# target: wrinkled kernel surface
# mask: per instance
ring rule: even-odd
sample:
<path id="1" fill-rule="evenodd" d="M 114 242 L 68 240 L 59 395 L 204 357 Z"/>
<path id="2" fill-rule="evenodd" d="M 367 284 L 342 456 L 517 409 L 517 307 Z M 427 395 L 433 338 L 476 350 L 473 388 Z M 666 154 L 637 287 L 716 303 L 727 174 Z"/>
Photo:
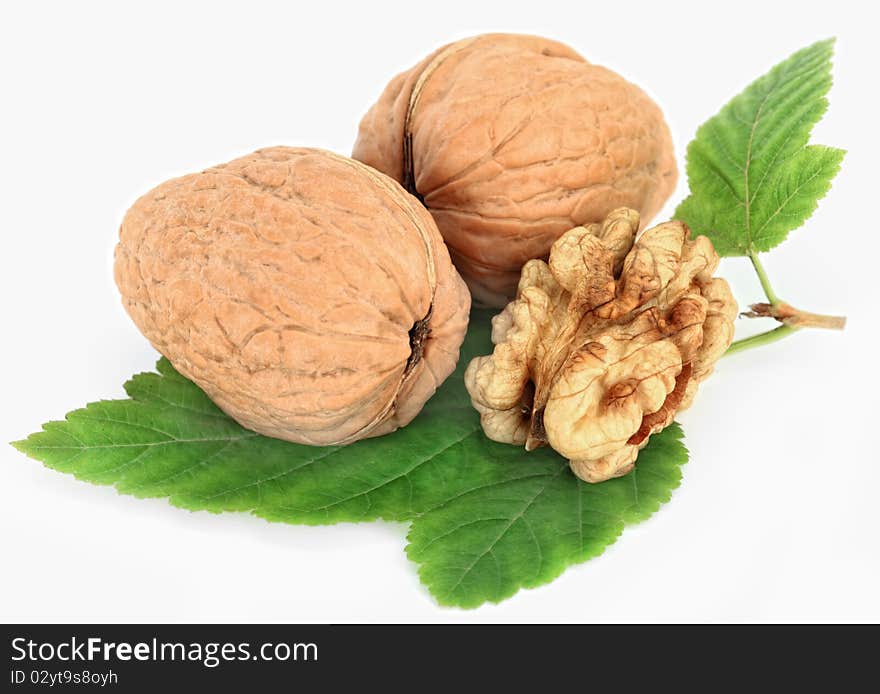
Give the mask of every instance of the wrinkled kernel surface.
<path id="1" fill-rule="evenodd" d="M 648 229 L 635 241 L 641 219 L 636 211 L 623 207 L 610 213 L 603 223 L 571 229 L 554 243 L 548 262 L 533 259 L 523 269 L 516 298 L 493 321 L 493 354 L 473 359 L 465 374 L 466 385 L 489 439 L 526 446 L 528 450 L 547 444 L 569 459 L 573 472 L 585 481 L 596 482 L 628 473 L 650 436 L 669 425 L 677 412 L 691 405 L 699 383 L 707 377 L 732 340 L 737 307 L 725 280 L 712 277 L 719 259 L 707 237 L 690 238 L 687 226 L 674 220 Z"/>

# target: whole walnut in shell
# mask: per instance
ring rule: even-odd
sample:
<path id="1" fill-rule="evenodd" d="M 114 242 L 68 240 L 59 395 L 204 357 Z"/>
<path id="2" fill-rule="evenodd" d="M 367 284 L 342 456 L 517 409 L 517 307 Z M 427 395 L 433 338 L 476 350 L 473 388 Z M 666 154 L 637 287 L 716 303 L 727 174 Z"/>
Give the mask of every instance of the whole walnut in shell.
<path id="1" fill-rule="evenodd" d="M 353 156 L 402 182 L 407 189 L 425 202 L 449 247 L 453 261 L 478 302 L 501 307 L 514 295 L 523 263 L 534 258 L 546 258 L 553 242 L 571 227 L 601 221 L 612 210 L 623 205 L 638 210 L 646 222 L 658 212 L 675 187 L 677 171 L 670 133 L 659 108 L 643 91 L 607 68 L 591 64 L 564 44 L 534 36 L 491 34 L 462 40 L 439 49 L 410 70 L 395 77 L 362 120 Z"/>
<path id="2" fill-rule="evenodd" d="M 452 264 L 431 216 L 393 180 L 354 160 L 319 150 L 275 147 L 162 184 L 139 199 L 125 215 L 116 252 L 115 276 L 126 310 L 146 337 L 181 373 L 195 382 L 226 412 L 244 426 L 265 435 L 308 444 L 339 444 L 386 433 L 408 423 L 454 368 L 468 321 L 469 294 Z"/>
<path id="3" fill-rule="evenodd" d="M 568 459 L 575 474 L 587 482 L 597 482 L 628 473 L 651 435 L 670 425 L 676 413 L 690 405 L 699 386 L 732 341 L 737 306 L 725 280 L 712 277 L 719 259 L 707 237 L 690 238 L 687 226 L 675 220 L 648 229 L 635 241 L 640 219 L 636 211 L 624 208 L 612 211 L 602 224 L 574 228 L 560 237 L 551 248 L 549 263 L 534 259 L 523 267 L 517 297 L 493 321 L 493 355 L 474 358 L 465 372 L 465 383 L 489 439 L 526 446 L 528 451 L 546 443 Z"/>

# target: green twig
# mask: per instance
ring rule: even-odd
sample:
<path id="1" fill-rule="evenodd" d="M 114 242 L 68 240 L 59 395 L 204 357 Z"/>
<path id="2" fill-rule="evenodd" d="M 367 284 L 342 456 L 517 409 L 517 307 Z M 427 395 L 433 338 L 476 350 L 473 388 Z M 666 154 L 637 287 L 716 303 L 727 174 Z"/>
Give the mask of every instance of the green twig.
<path id="1" fill-rule="evenodd" d="M 774 291 L 764 268 L 758 257 L 758 253 L 754 248 L 749 248 L 748 255 L 757 274 L 764 292 L 771 305 L 777 306 L 781 301 Z"/>
<path id="2" fill-rule="evenodd" d="M 798 328 L 786 325 L 781 325 L 775 329 L 733 342 L 723 356 L 729 356 L 738 352 L 772 343 L 793 334 L 798 331 Z"/>
<path id="3" fill-rule="evenodd" d="M 770 317 L 782 323 L 778 328 L 733 342 L 725 353 L 726 356 L 742 351 L 774 342 L 793 334 L 803 327 L 843 329 L 845 322 L 845 317 L 820 315 L 798 310 L 781 300 L 773 289 L 765 270 L 758 256 L 758 251 L 750 247 L 748 254 L 769 304 L 762 303 L 752 304 L 750 311 L 740 315 L 753 318 Z"/>

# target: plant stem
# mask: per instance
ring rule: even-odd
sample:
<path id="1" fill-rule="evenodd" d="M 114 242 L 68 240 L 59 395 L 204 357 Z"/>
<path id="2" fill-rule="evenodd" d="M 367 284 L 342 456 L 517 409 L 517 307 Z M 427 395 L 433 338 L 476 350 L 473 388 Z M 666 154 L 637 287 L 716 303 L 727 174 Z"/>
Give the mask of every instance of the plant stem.
<path id="1" fill-rule="evenodd" d="M 735 353 L 775 342 L 795 333 L 802 327 L 822 328 L 842 330 L 845 324 L 845 317 L 821 315 L 798 310 L 781 300 L 773 289 L 766 272 L 758 256 L 758 251 L 753 247 L 749 247 L 747 254 L 758 276 L 760 283 L 769 303 L 759 303 L 750 305 L 752 310 L 741 315 L 752 318 L 771 317 L 783 324 L 769 331 L 733 342 L 723 356 L 728 356 Z"/>
<path id="2" fill-rule="evenodd" d="M 772 343 L 793 334 L 799 329 L 788 325 L 781 325 L 775 329 L 733 342 L 723 356 L 729 356 L 738 352 Z"/>
<path id="3" fill-rule="evenodd" d="M 781 301 L 774 291 L 764 268 L 758 256 L 758 252 L 753 248 L 749 248 L 748 255 L 757 274 L 764 292 L 771 305 L 777 306 Z"/>

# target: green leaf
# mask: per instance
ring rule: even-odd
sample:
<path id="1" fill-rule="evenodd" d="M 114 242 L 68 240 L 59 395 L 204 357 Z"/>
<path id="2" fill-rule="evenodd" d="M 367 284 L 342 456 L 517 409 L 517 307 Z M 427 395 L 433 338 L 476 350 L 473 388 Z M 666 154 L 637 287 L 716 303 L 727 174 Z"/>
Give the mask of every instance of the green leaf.
<path id="1" fill-rule="evenodd" d="M 687 151 L 687 173 L 691 194 L 676 210 L 675 216 L 689 224 L 695 233 L 708 235 L 721 255 L 748 255 L 750 251 L 767 251 L 785 240 L 789 232 L 803 224 L 829 189 L 845 154 L 842 150 L 819 146 L 807 146 L 812 128 L 822 117 L 828 106 L 826 95 L 831 85 L 831 63 L 833 40 L 818 42 L 796 53 L 750 85 L 699 128 Z"/>
<path id="2" fill-rule="evenodd" d="M 522 587 L 548 582 L 570 564 L 594 557 L 618 537 L 624 525 L 651 515 L 679 484 L 680 468 L 687 456 L 677 424 L 653 439 L 640 455 L 636 473 L 599 485 L 586 485 L 571 474 L 565 461 L 548 449 L 526 454 L 521 448 L 492 442 L 484 436 L 463 384 L 463 371 L 472 356 L 489 352 L 489 311 L 474 311 L 458 368 L 412 423 L 394 434 L 341 447 L 307 447 L 261 436 L 243 428 L 219 410 L 199 388 L 176 372 L 164 358 L 157 362 L 157 373 L 140 373 L 125 385 L 128 399 L 95 402 L 13 445 L 49 467 L 93 483 L 114 485 L 120 492 L 141 497 L 167 497 L 174 505 L 193 510 L 250 512 L 273 521 L 312 524 L 378 519 L 413 520 L 408 554 L 422 565 L 420 576 L 441 603 L 465 606 L 500 600 Z"/>
<path id="3" fill-rule="evenodd" d="M 676 423 L 652 438 L 649 446 L 641 452 L 635 470 L 627 476 L 599 484 L 582 483 L 570 473 L 567 463 L 546 449 L 531 453 L 526 461 L 487 444 L 486 466 L 503 465 L 503 476 L 487 474 L 487 481 L 414 520 L 406 553 L 420 565 L 419 577 L 441 604 L 472 608 L 486 601 L 499 602 L 524 587 L 533 587 L 549 582 L 570 565 L 597 556 L 619 536 L 626 524 L 646 519 L 668 500 L 681 479 L 680 467 L 688 459 L 680 428 Z"/>
<path id="4" fill-rule="evenodd" d="M 469 359 L 488 342 L 489 313 L 476 313 L 456 373 L 442 386 L 413 423 L 393 434 L 340 447 L 309 447 L 269 438 L 247 431 L 219 410 L 199 388 L 176 372 L 166 359 L 159 359 L 156 373 L 140 373 L 125 385 L 129 399 L 96 402 L 68 414 L 65 421 L 47 423 L 42 431 L 12 445 L 51 468 L 93 483 L 114 485 L 120 492 L 141 497 L 168 497 L 172 504 L 192 510 L 225 511 L 250 511 L 267 519 L 295 523 L 317 524 L 377 519 L 406 520 L 449 497 L 484 471 L 469 464 L 467 451 L 484 436 L 464 387 L 462 373 Z"/>

